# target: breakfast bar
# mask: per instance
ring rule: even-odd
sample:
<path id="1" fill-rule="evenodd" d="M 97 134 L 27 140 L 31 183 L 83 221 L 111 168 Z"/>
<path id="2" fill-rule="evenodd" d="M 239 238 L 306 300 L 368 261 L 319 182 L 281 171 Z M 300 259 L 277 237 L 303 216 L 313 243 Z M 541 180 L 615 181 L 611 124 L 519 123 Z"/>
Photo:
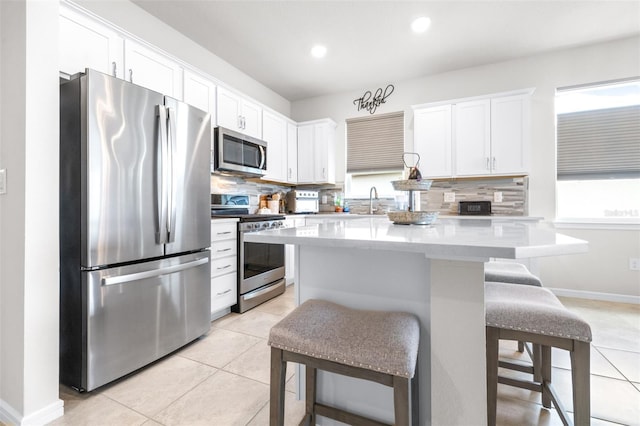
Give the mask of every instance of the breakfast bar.
<path id="1" fill-rule="evenodd" d="M 549 223 L 517 221 L 506 218 L 469 220 L 441 219 L 429 226 L 395 225 L 385 217 L 368 218 L 346 220 L 336 219 L 301 227 L 257 232 L 247 235 L 247 241 L 292 244 L 296 246 L 296 300 L 298 304 L 309 299 L 318 298 L 360 309 L 391 310 L 411 312 L 419 317 L 421 325 L 418 365 L 419 375 L 420 424 L 447 425 L 478 425 L 486 423 L 485 316 L 484 305 L 484 262 L 496 258 L 513 260 L 581 253 L 588 251 L 588 242 L 559 234 Z M 389 389 L 326 373 L 319 376 L 318 399 L 389 422 L 393 420 L 392 397 Z M 305 384 L 298 380 L 298 395 L 302 393 Z"/>

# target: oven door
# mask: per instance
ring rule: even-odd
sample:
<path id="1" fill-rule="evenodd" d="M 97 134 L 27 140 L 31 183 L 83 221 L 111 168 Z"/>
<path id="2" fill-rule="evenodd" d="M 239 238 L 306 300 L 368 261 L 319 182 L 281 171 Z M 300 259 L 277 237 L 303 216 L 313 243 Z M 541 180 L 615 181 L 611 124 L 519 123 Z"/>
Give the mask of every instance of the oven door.
<path id="1" fill-rule="evenodd" d="M 273 244 L 244 242 L 244 236 L 245 232 L 239 232 L 239 294 L 244 294 L 256 289 L 284 278 L 285 274 L 285 246 L 282 244 Z"/>

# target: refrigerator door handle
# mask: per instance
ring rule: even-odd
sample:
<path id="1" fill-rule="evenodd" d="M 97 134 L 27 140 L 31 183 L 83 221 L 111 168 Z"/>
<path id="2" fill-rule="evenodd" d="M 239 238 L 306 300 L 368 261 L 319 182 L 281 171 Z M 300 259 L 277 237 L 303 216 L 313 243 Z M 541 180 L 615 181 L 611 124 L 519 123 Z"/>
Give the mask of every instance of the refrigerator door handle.
<path id="1" fill-rule="evenodd" d="M 167 210 L 168 214 L 168 223 L 167 225 L 168 233 L 167 243 L 175 242 L 176 220 L 177 211 L 176 194 L 177 185 L 176 168 L 176 146 L 177 142 L 176 137 L 176 113 L 174 109 L 167 107 L 168 129 L 168 153 L 169 159 L 168 163 L 169 173 L 168 202 Z"/>
<path id="2" fill-rule="evenodd" d="M 104 286 L 119 284 L 165 275 L 181 271 L 205 264 L 209 262 L 208 256 L 197 260 L 185 263 L 152 270 L 129 274 L 103 277 L 101 281 Z"/>
<path id="3" fill-rule="evenodd" d="M 156 241 L 159 245 L 167 242 L 167 212 L 168 198 L 167 194 L 168 178 L 166 171 L 168 162 L 167 131 L 167 109 L 162 105 L 156 105 L 156 114 L 158 122 L 158 159 L 156 177 L 156 186 L 158 203 L 157 204 L 157 227 Z"/>

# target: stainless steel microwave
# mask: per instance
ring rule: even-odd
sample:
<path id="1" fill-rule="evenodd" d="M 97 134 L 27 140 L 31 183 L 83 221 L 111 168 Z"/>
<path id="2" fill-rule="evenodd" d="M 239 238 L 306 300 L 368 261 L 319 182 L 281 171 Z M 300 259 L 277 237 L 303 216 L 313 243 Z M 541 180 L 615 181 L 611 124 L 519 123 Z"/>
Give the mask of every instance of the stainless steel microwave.
<path id="1" fill-rule="evenodd" d="M 223 173 L 234 174 L 238 174 L 248 176 L 262 176 L 266 174 L 267 160 L 267 142 L 221 127 L 216 127 L 214 134 L 214 171 Z"/>

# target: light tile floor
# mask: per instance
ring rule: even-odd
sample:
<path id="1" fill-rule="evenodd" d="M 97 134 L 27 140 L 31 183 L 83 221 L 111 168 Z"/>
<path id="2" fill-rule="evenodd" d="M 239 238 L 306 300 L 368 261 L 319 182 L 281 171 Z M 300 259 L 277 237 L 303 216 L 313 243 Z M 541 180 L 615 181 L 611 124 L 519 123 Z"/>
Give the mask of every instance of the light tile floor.
<path id="1" fill-rule="evenodd" d="M 132 375 L 87 394 L 80 394 L 61 385 L 60 394 L 65 404 L 65 415 L 50 424 L 58 426 L 67 425 L 219 425 L 268 426 L 269 374 L 269 351 L 266 341 L 270 327 L 294 308 L 293 288 L 289 287 L 285 294 L 242 315 L 230 314 L 212 323 L 212 328 L 206 336 L 168 357 Z M 585 318 L 592 326 L 594 337 L 592 348 L 592 425 L 640 425 L 640 306 L 564 298 L 565 305 Z M 499 385 L 498 425 L 562 425 L 555 411 L 542 408 L 538 393 Z M 565 352 L 554 350 L 553 377 L 564 404 L 571 410 L 569 358 Z M 303 414 L 303 403 L 295 400 L 293 368 L 288 368 L 286 425 L 297 425 Z M 515 351 L 515 343 L 505 342 L 501 346 L 501 356 L 511 358 L 527 358 Z"/>

